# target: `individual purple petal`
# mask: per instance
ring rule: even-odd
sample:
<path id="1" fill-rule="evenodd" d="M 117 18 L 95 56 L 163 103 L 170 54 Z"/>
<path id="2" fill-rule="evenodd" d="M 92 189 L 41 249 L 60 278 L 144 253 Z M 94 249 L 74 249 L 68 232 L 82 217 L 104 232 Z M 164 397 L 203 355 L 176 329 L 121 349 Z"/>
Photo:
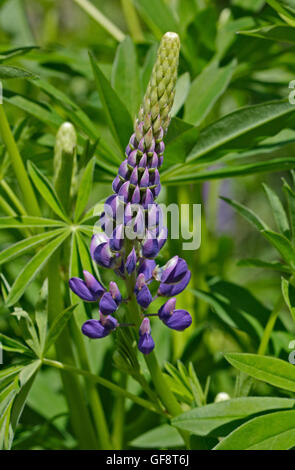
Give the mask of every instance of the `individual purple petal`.
<path id="1" fill-rule="evenodd" d="M 144 259 L 140 264 L 138 272 L 138 274 L 143 274 L 146 282 L 150 280 L 152 278 L 153 274 L 153 270 L 154 270 L 156 266 L 156 262 L 154 260 Z"/>
<path id="2" fill-rule="evenodd" d="M 151 184 L 154 185 L 159 185 L 160 181 L 160 178 L 159 171 L 156 169 L 154 173 L 152 175 L 151 180 Z"/>
<path id="3" fill-rule="evenodd" d="M 180 258 L 176 255 L 167 262 L 163 268 L 163 274 L 161 280 L 163 282 L 176 282 L 188 271 L 188 267 L 186 261 L 181 258 Z"/>
<path id="4" fill-rule="evenodd" d="M 109 315 L 105 316 L 100 312 L 100 321 L 103 326 L 108 329 L 112 331 L 113 330 L 118 326 L 118 322 L 113 316 Z"/>
<path id="5" fill-rule="evenodd" d="M 90 247 L 90 253 L 92 258 L 94 259 L 94 252 L 97 247 L 98 246 L 103 243 L 106 243 L 108 240 L 108 238 L 105 233 L 98 233 L 93 235 L 91 240 Z"/>
<path id="6" fill-rule="evenodd" d="M 147 168 L 146 167 L 140 181 L 140 187 L 148 187 L 149 185 L 149 173 Z"/>
<path id="7" fill-rule="evenodd" d="M 155 345 L 153 340 L 151 336 L 151 331 L 150 322 L 149 320 L 146 316 L 143 320 L 139 329 L 139 334 L 140 338 L 139 339 L 138 348 L 142 353 L 147 354 L 148 354 L 154 349 Z"/>
<path id="8" fill-rule="evenodd" d="M 125 159 L 121 164 L 119 168 L 118 173 L 122 178 L 126 179 L 128 175 L 129 169 L 127 163 L 127 159 Z"/>
<path id="9" fill-rule="evenodd" d="M 113 191 L 117 193 L 122 185 L 123 183 L 123 182 L 118 175 L 117 175 L 115 179 L 114 179 L 112 183 L 112 187 Z"/>
<path id="10" fill-rule="evenodd" d="M 185 289 L 189 282 L 191 277 L 191 273 L 192 272 L 188 271 L 187 272 L 181 280 L 174 284 L 161 283 L 158 290 L 158 294 L 163 296 L 170 297 L 177 295 Z"/>
<path id="11" fill-rule="evenodd" d="M 168 231 L 167 227 L 163 227 L 163 228 L 158 236 L 157 241 L 158 239 L 158 245 L 160 251 L 166 242 L 168 235 Z"/>
<path id="12" fill-rule="evenodd" d="M 137 162 L 137 150 L 134 150 L 129 154 L 127 162 L 128 164 L 129 165 L 134 168 L 136 166 Z"/>
<path id="13" fill-rule="evenodd" d="M 142 155 L 145 149 L 145 145 L 144 138 L 142 138 L 139 142 L 138 147 L 137 149 L 139 154 L 142 153 Z"/>
<path id="14" fill-rule="evenodd" d="M 129 275 L 135 270 L 137 259 L 135 249 L 133 248 L 129 254 L 126 260 L 125 266 L 127 271 Z"/>
<path id="15" fill-rule="evenodd" d="M 83 324 L 81 329 L 83 334 L 90 338 L 95 339 L 102 338 L 108 335 L 111 331 L 111 330 L 103 326 L 100 321 L 93 319 L 89 320 L 88 320 Z"/>
<path id="16" fill-rule="evenodd" d="M 149 205 L 153 204 L 154 200 L 153 194 L 149 188 L 147 188 L 145 193 L 142 199 L 142 204 L 145 210 L 149 208 Z"/>
<path id="17" fill-rule="evenodd" d="M 139 205 L 138 209 L 139 209 L 134 219 L 132 220 L 132 224 L 134 233 L 138 238 L 142 238 L 144 234 L 145 228 L 145 223 L 144 214 L 142 210 Z"/>
<path id="18" fill-rule="evenodd" d="M 110 246 L 111 250 L 116 251 L 120 251 L 123 245 L 124 239 L 124 227 L 122 223 L 115 228 L 109 241 Z"/>
<path id="19" fill-rule="evenodd" d="M 131 200 L 131 203 L 134 204 L 138 204 L 140 201 L 140 190 L 138 186 L 139 185 L 137 185 L 134 190 Z"/>
<path id="20" fill-rule="evenodd" d="M 162 156 L 164 152 L 165 148 L 165 145 L 163 141 L 159 142 L 156 146 L 156 152 L 158 156 Z"/>
<path id="21" fill-rule="evenodd" d="M 93 259 L 100 265 L 107 268 L 111 268 L 113 263 L 114 259 L 117 255 L 111 252 L 109 245 L 109 243 L 103 243 L 96 247 L 93 254 Z"/>
<path id="22" fill-rule="evenodd" d="M 163 162 L 163 155 L 160 156 L 159 154 L 159 159 L 158 168 L 160 168 L 162 166 Z"/>
<path id="23" fill-rule="evenodd" d="M 192 321 L 191 315 L 186 311 L 181 309 L 177 310 L 176 310 L 168 317 L 163 319 L 164 324 L 170 328 L 178 331 L 182 331 L 189 327 L 191 325 Z"/>
<path id="24" fill-rule="evenodd" d="M 137 292 L 136 296 L 137 302 L 141 307 L 145 309 L 149 306 L 152 301 L 152 296 L 149 289 L 147 285 L 145 285 Z"/>
<path id="25" fill-rule="evenodd" d="M 159 163 L 158 157 L 156 152 L 154 152 L 152 157 L 149 162 L 149 168 L 156 168 L 158 167 L 158 163 Z"/>
<path id="26" fill-rule="evenodd" d="M 115 301 L 118 306 L 120 304 L 122 300 L 122 296 L 118 287 L 116 283 L 117 282 L 111 281 L 109 287 L 109 291 L 112 297 Z"/>
<path id="27" fill-rule="evenodd" d="M 124 223 L 125 225 L 131 221 L 133 216 L 132 204 L 129 202 L 128 202 L 125 209 L 124 214 Z"/>
<path id="28" fill-rule="evenodd" d="M 138 182 L 138 171 L 137 166 L 135 166 L 131 174 L 130 179 L 130 183 L 136 186 Z"/>
<path id="29" fill-rule="evenodd" d="M 129 195 L 129 190 L 130 182 L 128 181 L 126 181 L 121 187 L 118 193 L 118 196 L 122 197 L 125 203 L 129 202 L 128 201 Z"/>
<path id="30" fill-rule="evenodd" d="M 104 293 L 100 300 L 99 304 L 99 308 L 102 314 L 105 315 L 109 315 L 113 313 L 117 310 L 118 306 L 117 304 L 113 298 L 110 292 L 105 292 L 107 293 Z"/>
<path id="31" fill-rule="evenodd" d="M 154 198 L 157 198 L 161 190 L 161 185 L 159 182 L 156 187 L 152 189 L 153 194 Z"/>
<path id="32" fill-rule="evenodd" d="M 116 218 L 116 215 L 121 202 L 120 203 L 120 198 L 116 194 L 112 194 L 114 195 L 109 196 L 105 202 L 104 206 L 104 210 L 107 216 L 114 219 Z"/>
<path id="33" fill-rule="evenodd" d="M 155 345 L 154 341 L 151 335 L 145 334 L 139 337 L 138 348 L 140 352 L 147 355 L 148 354 L 154 349 Z"/>
<path id="34" fill-rule="evenodd" d="M 85 282 L 81 279 L 76 277 L 74 277 L 69 280 L 69 285 L 72 291 L 78 296 L 82 299 L 89 302 L 94 302 L 98 300 L 99 296 L 100 295 L 95 295 L 87 286 Z"/>
<path id="35" fill-rule="evenodd" d="M 169 318 L 173 313 L 175 309 L 176 303 L 176 298 L 171 298 L 161 306 L 158 312 L 158 315 L 161 320 L 163 320 Z"/>
<path id="36" fill-rule="evenodd" d="M 158 242 L 156 238 L 148 237 L 143 241 L 142 248 L 142 254 L 144 258 L 155 258 L 157 255 L 159 251 L 159 247 Z"/>
<path id="37" fill-rule="evenodd" d="M 143 154 L 138 164 L 138 167 L 144 169 L 146 168 L 147 164 L 147 155 L 145 154 Z"/>

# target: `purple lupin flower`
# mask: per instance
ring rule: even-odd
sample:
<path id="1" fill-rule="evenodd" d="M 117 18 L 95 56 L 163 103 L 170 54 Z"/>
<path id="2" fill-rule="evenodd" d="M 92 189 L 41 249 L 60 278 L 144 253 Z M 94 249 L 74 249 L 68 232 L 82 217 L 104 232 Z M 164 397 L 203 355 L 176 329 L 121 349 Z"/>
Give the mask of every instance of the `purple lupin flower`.
<path id="1" fill-rule="evenodd" d="M 151 335 L 151 332 L 150 321 L 146 316 L 143 320 L 139 329 L 139 336 L 138 349 L 144 354 L 148 354 L 154 349 L 155 345 L 154 341 Z"/>
<path id="2" fill-rule="evenodd" d="M 183 291 L 189 282 L 191 275 L 186 262 L 176 255 L 162 267 L 158 265 L 155 260 L 167 240 L 168 232 L 163 223 L 163 215 L 160 207 L 156 201 L 161 189 L 159 169 L 162 165 L 165 145 L 163 140 L 169 126 L 171 109 L 174 97 L 180 44 L 178 36 L 174 33 L 166 33 L 162 39 L 152 76 L 134 126 L 134 131 L 125 150 L 125 156 L 112 183 L 113 194 L 106 199 L 99 221 L 102 232 L 94 235 L 91 240 L 90 251 L 92 259 L 103 268 L 110 269 L 126 283 L 129 298 L 123 301 L 127 303 L 134 295 L 140 311 L 138 321 L 140 323 L 138 349 L 144 354 L 149 354 L 155 346 L 151 333 L 150 321 L 146 312 L 153 300 L 150 288 L 156 283 L 157 297 L 171 297 L 158 311 L 158 318 L 168 327 L 181 332 L 191 324 L 191 316 L 186 310 L 176 309 L 176 299 L 173 297 Z M 90 338 L 101 338 L 107 335 L 119 325 L 114 316 L 122 302 L 122 297 L 117 283 L 111 280 L 108 293 L 94 278 L 84 274 L 85 281 L 77 278 L 70 279 L 70 288 L 83 299 L 89 301 L 99 301 L 100 320 L 89 320 L 82 325 L 82 332 Z"/>
<path id="3" fill-rule="evenodd" d="M 94 302 L 98 300 L 102 296 L 105 291 L 104 287 L 102 286 L 100 282 L 96 280 L 94 276 L 90 273 L 84 269 L 83 274 L 85 280 L 75 277 L 71 278 L 69 282 L 70 287 L 72 291 L 82 299 L 89 302 Z"/>

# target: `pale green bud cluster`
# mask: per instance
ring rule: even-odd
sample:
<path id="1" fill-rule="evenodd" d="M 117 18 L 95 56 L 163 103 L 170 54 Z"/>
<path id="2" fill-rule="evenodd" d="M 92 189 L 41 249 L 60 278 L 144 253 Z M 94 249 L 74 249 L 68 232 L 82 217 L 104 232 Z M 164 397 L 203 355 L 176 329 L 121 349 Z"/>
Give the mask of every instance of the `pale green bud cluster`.
<path id="1" fill-rule="evenodd" d="M 173 32 L 167 32 L 162 38 L 157 55 L 157 59 L 153 69 L 150 81 L 141 107 L 138 116 L 137 122 L 143 122 L 143 133 L 146 134 L 150 128 L 154 137 L 157 138 L 162 129 L 165 135 L 167 131 L 170 121 L 170 113 L 174 100 L 179 58 L 180 43 L 179 36 Z"/>

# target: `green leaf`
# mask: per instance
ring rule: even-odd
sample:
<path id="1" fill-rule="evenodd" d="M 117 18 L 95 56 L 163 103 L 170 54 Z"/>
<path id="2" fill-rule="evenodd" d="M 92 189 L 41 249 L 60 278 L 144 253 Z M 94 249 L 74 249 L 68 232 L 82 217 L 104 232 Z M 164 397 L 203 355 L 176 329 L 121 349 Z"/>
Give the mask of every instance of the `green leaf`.
<path id="1" fill-rule="evenodd" d="M 113 88 L 124 104 L 126 109 L 130 110 L 131 117 L 134 119 L 139 110 L 141 99 L 140 79 L 135 47 L 130 37 L 126 36 L 124 40 L 118 46 L 112 70 L 112 76 L 111 83 Z"/>
<path id="2" fill-rule="evenodd" d="M 295 320 L 295 287 L 284 278 L 282 276 L 281 285 L 281 286 L 283 297 L 293 318 L 294 322 Z"/>
<path id="3" fill-rule="evenodd" d="M 290 391 L 295 392 L 295 370 L 294 366 L 287 362 L 273 357 L 244 353 L 229 353 L 224 356 L 230 364 L 254 378 L 268 383 L 274 386 Z"/>
<path id="4" fill-rule="evenodd" d="M 40 194 L 48 204 L 55 213 L 62 219 L 66 222 L 69 222 L 69 220 L 52 184 L 50 182 L 42 173 L 36 166 L 35 164 L 28 160 L 28 169 L 30 176 L 34 183 Z"/>
<path id="5" fill-rule="evenodd" d="M 10 217 L 0 217 L 0 228 L 18 228 L 25 227 L 23 228 L 34 227 L 65 227 L 65 225 L 62 221 L 46 218 L 39 217 L 23 216 L 16 216 Z"/>
<path id="6" fill-rule="evenodd" d="M 167 134 L 167 142 L 165 150 L 164 162 L 162 168 L 162 169 L 169 168 L 174 165 L 184 162 L 187 154 L 193 146 L 197 137 L 199 134 L 198 128 L 192 126 L 176 118 L 171 121 L 169 132 L 169 137 Z"/>
<path id="7" fill-rule="evenodd" d="M 93 181 L 93 173 L 95 165 L 95 158 L 92 158 L 88 163 L 83 173 L 79 186 L 77 197 L 75 212 L 75 222 L 77 222 L 81 217 L 89 199 L 92 187 Z"/>
<path id="8" fill-rule="evenodd" d="M 293 158 L 287 157 L 282 157 L 284 158 L 275 159 L 247 164 L 237 165 L 229 165 L 225 167 L 208 171 L 200 171 L 202 165 L 189 165 L 185 163 L 179 166 L 179 168 L 173 169 L 173 168 L 169 171 L 165 171 L 161 179 L 164 184 L 181 184 L 185 183 L 188 184 L 193 182 L 206 181 L 212 179 L 222 179 L 261 173 L 279 171 L 286 171 L 294 167 L 294 162 Z M 165 162 L 166 154 L 165 152 L 164 167 L 165 169 Z"/>
<path id="9" fill-rule="evenodd" d="M 38 49 L 38 46 L 27 46 L 23 47 L 20 47 L 0 52 L 0 62 L 3 62 L 10 59 L 18 56 L 22 56 L 30 52 L 35 49 Z"/>
<path id="10" fill-rule="evenodd" d="M 267 185 L 263 183 L 263 186 L 269 200 L 274 218 L 276 222 L 278 229 L 287 237 L 290 233 L 290 229 L 288 219 L 286 213 L 282 204 L 279 198 L 275 192 Z"/>
<path id="11" fill-rule="evenodd" d="M 213 435 L 221 436 L 225 435 L 219 428 L 229 423 L 246 419 L 255 414 L 276 409 L 292 408 L 295 404 L 295 400 L 286 398 L 266 397 L 241 397 L 223 401 L 218 403 L 214 403 L 201 407 L 195 408 L 180 415 L 172 419 L 171 424 L 178 428 L 201 436 L 205 436 L 212 433 L 217 430 Z"/>
<path id="12" fill-rule="evenodd" d="M 202 130 L 196 144 L 186 159 L 190 162 L 198 159 L 201 161 L 215 161 L 227 153 L 244 149 L 254 147 L 256 143 L 268 136 L 272 136 L 277 133 L 283 128 L 293 126 L 293 120 L 295 116 L 295 111 L 294 106 L 284 99 L 283 101 L 275 101 L 241 108 L 223 117 Z"/>
<path id="13" fill-rule="evenodd" d="M 195 79 L 192 83 L 185 107 L 184 120 L 197 126 L 201 124 L 211 110 L 218 99 L 225 91 L 229 84 L 237 64 L 236 60 L 234 59 L 227 65 L 223 67 L 219 67 L 219 64 L 215 61 L 209 64 Z"/>
<path id="14" fill-rule="evenodd" d="M 49 96 L 54 99 L 55 102 L 58 102 L 67 114 L 69 120 L 75 124 L 83 129 L 85 133 L 89 135 L 93 140 L 99 139 L 98 131 L 93 123 L 81 108 L 68 97 L 68 95 L 59 90 L 49 83 L 42 80 L 38 79 L 31 82 Z"/>
<path id="15" fill-rule="evenodd" d="M 102 102 L 107 121 L 111 131 L 123 154 L 133 130 L 133 126 L 131 117 L 125 106 L 101 71 L 92 55 L 90 55 L 90 59 L 99 95 Z"/>
<path id="16" fill-rule="evenodd" d="M 49 331 L 46 341 L 45 346 L 44 353 L 46 353 L 50 347 L 54 344 L 66 325 L 70 319 L 74 311 L 78 304 L 75 304 L 62 311 L 59 315 L 57 315 Z"/>
<path id="17" fill-rule="evenodd" d="M 22 270 L 19 274 L 12 286 L 6 302 L 8 307 L 17 302 L 23 294 L 30 283 L 36 276 L 54 252 L 65 240 L 69 236 L 70 232 L 69 230 L 65 230 L 62 234 L 51 241 L 36 254 Z"/>
<path id="18" fill-rule="evenodd" d="M 287 411 L 281 411 L 257 417 L 244 424 L 230 434 L 218 444 L 214 449 L 217 450 L 288 450 L 295 446 L 295 410 L 289 410 Z"/>
<path id="19" fill-rule="evenodd" d="M 293 268 L 291 269 L 295 269 L 295 253 L 293 248 L 290 242 L 287 238 L 280 234 L 269 230 L 265 230 L 261 232 L 267 239 L 277 250 L 288 264 Z"/>
<path id="20" fill-rule="evenodd" d="M 31 114 L 37 119 L 42 121 L 51 127 L 55 129 L 59 127 L 64 121 L 48 104 L 44 105 L 25 98 L 25 97 L 17 95 L 11 96 L 5 96 L 4 100 L 22 110 L 27 113 Z"/>
<path id="21" fill-rule="evenodd" d="M 285 194 L 287 202 L 289 219 L 290 221 L 292 237 L 293 242 L 294 244 L 295 238 L 295 194 L 287 182 L 283 179 L 283 190 Z"/>
<path id="22" fill-rule="evenodd" d="M 167 424 L 165 424 L 148 431 L 132 440 L 129 444 L 133 447 L 137 447 L 143 449 L 174 448 L 183 447 L 185 443 L 175 428 Z"/>
<path id="23" fill-rule="evenodd" d="M 187 98 L 190 88 L 191 84 L 190 80 L 190 76 L 188 72 L 183 73 L 178 79 L 176 83 L 175 94 L 173 105 L 171 111 L 171 116 L 173 117 L 177 115 L 177 114 L 184 104 Z"/>
<path id="24" fill-rule="evenodd" d="M 0 334 L 0 341 L 2 349 L 8 351 L 12 351 L 16 353 L 20 353 L 25 354 L 31 356 L 32 354 L 31 350 L 23 343 L 7 336 L 1 333 Z"/>
<path id="25" fill-rule="evenodd" d="M 282 272 L 292 273 L 292 269 L 288 266 L 281 263 L 275 261 L 271 262 L 267 262 L 259 259 L 253 258 L 246 258 L 248 259 L 243 259 L 238 262 L 238 266 L 263 268 L 270 269 L 271 269 Z"/>
<path id="26" fill-rule="evenodd" d="M 32 78 L 36 76 L 32 73 L 24 69 L 14 66 L 4 66 L 0 65 L 0 79 L 5 79 L 26 78 Z"/>
<path id="27" fill-rule="evenodd" d="M 247 31 L 240 31 L 239 34 L 248 36 L 261 38 L 269 40 L 277 41 L 291 44 L 295 45 L 295 34 L 294 27 L 286 25 L 274 25 L 270 24 L 265 26 Z"/>
<path id="28" fill-rule="evenodd" d="M 222 201 L 223 200 L 233 207 L 249 222 L 253 225 L 260 231 L 266 230 L 267 228 L 266 224 L 251 210 L 249 209 L 245 206 L 235 201 L 225 197 L 221 197 Z"/>
<path id="29" fill-rule="evenodd" d="M 167 31 L 179 32 L 178 25 L 174 17 L 171 9 L 166 4 L 164 0 L 133 0 L 141 15 L 144 20 L 159 40 Z"/>
<path id="30" fill-rule="evenodd" d="M 53 230 L 52 231 L 39 234 L 29 237 L 14 244 L 9 246 L 8 248 L 0 252 L 0 264 L 2 264 L 18 257 L 30 250 L 37 247 L 43 243 L 60 234 L 64 231 L 64 228 L 61 229 Z"/>

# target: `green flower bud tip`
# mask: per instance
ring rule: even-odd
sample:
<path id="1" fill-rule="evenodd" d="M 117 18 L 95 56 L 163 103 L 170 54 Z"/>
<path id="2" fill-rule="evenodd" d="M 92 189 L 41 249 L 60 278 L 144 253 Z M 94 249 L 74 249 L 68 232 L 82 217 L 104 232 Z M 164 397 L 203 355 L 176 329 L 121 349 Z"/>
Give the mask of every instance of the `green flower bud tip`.
<path id="1" fill-rule="evenodd" d="M 66 153 L 70 154 L 74 153 L 77 143 L 77 138 L 74 126 L 69 122 L 64 122 L 60 127 L 57 133 L 56 138 L 56 147 L 57 149 Z"/>
<path id="2" fill-rule="evenodd" d="M 179 58 L 180 43 L 179 36 L 173 32 L 167 32 L 162 38 L 158 51 L 156 60 L 143 102 L 138 114 L 137 122 L 144 122 L 142 137 L 151 127 L 155 138 L 161 127 L 166 134 L 170 122 L 170 118 L 169 114 L 172 107 L 175 94 L 175 88 L 177 77 L 177 73 Z"/>

